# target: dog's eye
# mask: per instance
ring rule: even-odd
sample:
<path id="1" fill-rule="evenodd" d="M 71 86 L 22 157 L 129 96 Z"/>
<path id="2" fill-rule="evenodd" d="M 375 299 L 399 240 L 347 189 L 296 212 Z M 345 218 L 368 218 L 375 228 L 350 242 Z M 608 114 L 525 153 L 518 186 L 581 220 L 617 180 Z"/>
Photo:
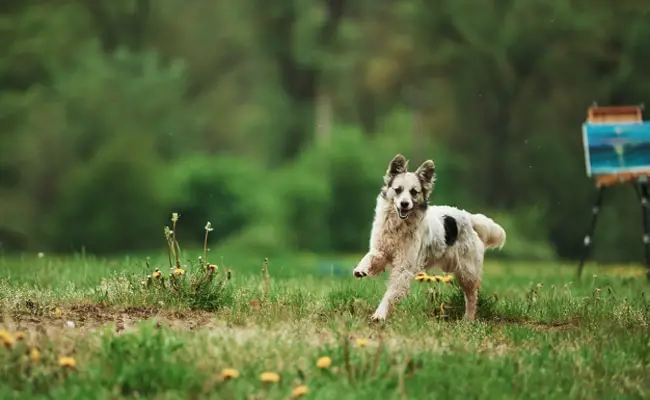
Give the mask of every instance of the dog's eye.
<path id="1" fill-rule="evenodd" d="M 396 187 L 398 188 L 394 188 L 395 193 L 398 194 L 402 193 L 403 189 L 402 187 Z"/>
<path id="2" fill-rule="evenodd" d="M 410 191 L 410 193 L 412 196 L 416 196 L 418 193 L 419 192 L 415 189 L 413 187 Z"/>

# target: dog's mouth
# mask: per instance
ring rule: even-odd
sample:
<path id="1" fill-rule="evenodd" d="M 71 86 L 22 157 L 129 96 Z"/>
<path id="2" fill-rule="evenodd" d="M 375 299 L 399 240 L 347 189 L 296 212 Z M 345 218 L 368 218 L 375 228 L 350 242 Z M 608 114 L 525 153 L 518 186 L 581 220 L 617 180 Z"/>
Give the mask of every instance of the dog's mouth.
<path id="1" fill-rule="evenodd" d="M 403 220 L 407 219 L 408 216 L 411 210 L 409 209 L 405 209 L 398 207 L 396 207 L 397 215 L 398 213 L 399 218 Z"/>

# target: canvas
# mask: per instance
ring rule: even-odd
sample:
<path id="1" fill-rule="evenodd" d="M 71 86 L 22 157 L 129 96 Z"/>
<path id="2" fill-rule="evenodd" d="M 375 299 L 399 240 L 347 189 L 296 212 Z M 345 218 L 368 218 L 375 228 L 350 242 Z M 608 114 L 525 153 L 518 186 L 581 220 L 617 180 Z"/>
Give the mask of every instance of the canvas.
<path id="1" fill-rule="evenodd" d="M 595 175 L 643 172 L 650 172 L 650 122 L 591 123 L 583 123 L 583 141 L 585 153 L 587 175 L 591 177 Z"/>

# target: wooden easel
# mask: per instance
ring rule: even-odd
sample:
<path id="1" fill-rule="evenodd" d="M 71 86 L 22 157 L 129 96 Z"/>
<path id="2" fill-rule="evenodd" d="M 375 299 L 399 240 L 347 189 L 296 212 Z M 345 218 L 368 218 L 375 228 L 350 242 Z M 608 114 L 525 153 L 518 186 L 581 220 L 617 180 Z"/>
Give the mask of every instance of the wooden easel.
<path id="1" fill-rule="evenodd" d="M 595 202 L 592 211 L 592 218 L 588 233 L 584 239 L 584 248 L 578 269 L 578 277 L 582 275 L 584 264 L 590 254 L 593 243 L 593 237 L 605 190 L 616 185 L 627 184 L 633 185 L 639 199 L 641 207 L 643 232 L 642 241 L 645 248 L 645 262 L 647 270 L 646 277 L 650 282 L 650 240 L 648 214 L 650 193 L 649 189 L 650 173 L 650 165 L 647 169 L 637 170 L 630 172 L 602 173 L 594 173 L 593 175 L 597 192 Z M 636 106 L 599 107 L 595 104 L 587 111 L 587 124 L 643 124 L 642 112 L 644 105 Z M 592 176 L 589 163 L 589 151 L 585 146 L 585 155 L 587 163 L 588 176 Z"/>

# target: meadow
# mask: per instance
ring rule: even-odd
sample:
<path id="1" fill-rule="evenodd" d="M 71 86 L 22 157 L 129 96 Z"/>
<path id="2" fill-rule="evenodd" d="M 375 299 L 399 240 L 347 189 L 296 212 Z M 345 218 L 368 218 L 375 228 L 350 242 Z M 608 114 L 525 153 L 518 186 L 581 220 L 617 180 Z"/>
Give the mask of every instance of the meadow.
<path id="1" fill-rule="evenodd" d="M 463 297 L 454 283 L 413 281 L 411 295 L 400 303 L 385 324 L 368 321 L 385 290 L 384 278 L 356 280 L 350 275 L 358 256 L 332 257 L 292 254 L 264 261 L 254 255 L 203 249 L 180 251 L 177 265 L 173 239 L 170 252 L 101 258 L 88 255 L 56 256 L 45 254 L 0 257 L 0 303 L 2 310 L 0 361 L 0 399 L 93 399 L 136 398 L 169 399 L 275 399 L 299 398 L 325 399 L 574 398 L 647 398 L 650 394 L 650 300 L 642 266 L 588 266 L 581 281 L 577 281 L 575 266 L 566 264 L 501 261 L 489 255 L 479 301 L 479 319 L 472 323 L 462 320 Z"/>

